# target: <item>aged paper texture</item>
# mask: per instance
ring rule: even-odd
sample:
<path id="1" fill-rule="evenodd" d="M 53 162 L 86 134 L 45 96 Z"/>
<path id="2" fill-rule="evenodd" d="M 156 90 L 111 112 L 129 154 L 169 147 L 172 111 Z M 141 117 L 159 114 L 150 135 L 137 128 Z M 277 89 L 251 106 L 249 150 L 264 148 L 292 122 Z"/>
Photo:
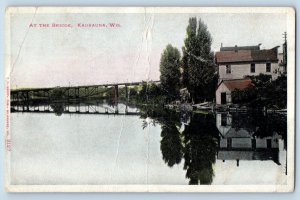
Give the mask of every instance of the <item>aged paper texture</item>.
<path id="1" fill-rule="evenodd" d="M 5 30 L 5 67 L 5 98 L 5 184 L 7 192 L 203 192 L 290 192 L 294 190 L 295 84 L 295 12 L 292 8 L 280 7 L 219 8 L 193 7 L 10 7 L 6 9 Z"/>

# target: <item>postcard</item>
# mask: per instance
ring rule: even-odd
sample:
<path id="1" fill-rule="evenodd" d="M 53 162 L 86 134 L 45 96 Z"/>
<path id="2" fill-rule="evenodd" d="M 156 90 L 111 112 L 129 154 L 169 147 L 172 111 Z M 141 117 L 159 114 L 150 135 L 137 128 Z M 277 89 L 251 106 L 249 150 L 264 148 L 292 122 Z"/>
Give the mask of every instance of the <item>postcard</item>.
<path id="1" fill-rule="evenodd" d="M 290 192 L 294 191 L 295 137 L 295 9 L 286 7 L 109 7 L 7 7 L 5 18 L 5 165 L 5 189 L 9 192 Z"/>

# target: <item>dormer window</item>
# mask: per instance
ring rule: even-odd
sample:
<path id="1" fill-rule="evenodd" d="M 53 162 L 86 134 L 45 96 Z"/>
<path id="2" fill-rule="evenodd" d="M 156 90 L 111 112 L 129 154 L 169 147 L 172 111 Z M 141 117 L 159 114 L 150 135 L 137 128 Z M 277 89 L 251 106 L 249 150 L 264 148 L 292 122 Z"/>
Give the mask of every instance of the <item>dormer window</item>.
<path id="1" fill-rule="evenodd" d="M 231 65 L 226 65 L 226 74 L 230 74 L 231 72 Z"/>

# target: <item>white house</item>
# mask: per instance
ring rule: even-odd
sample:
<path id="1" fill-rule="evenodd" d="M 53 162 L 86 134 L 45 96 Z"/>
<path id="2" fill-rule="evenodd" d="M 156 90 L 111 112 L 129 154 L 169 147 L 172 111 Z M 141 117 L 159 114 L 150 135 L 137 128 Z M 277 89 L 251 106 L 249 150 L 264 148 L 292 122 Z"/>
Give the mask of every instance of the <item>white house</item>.
<path id="1" fill-rule="evenodd" d="M 221 80 L 221 81 L 218 85 L 216 92 L 216 104 L 232 104 L 232 99 L 231 95 L 233 91 L 237 89 L 239 90 L 243 90 L 249 87 L 253 87 L 254 86 L 251 81 L 250 79 L 234 79 L 230 80 Z"/>
<path id="2" fill-rule="evenodd" d="M 271 49 L 266 49 L 260 50 L 260 44 L 256 46 L 226 47 L 221 47 L 219 52 L 216 52 L 215 57 L 215 61 L 218 67 L 218 76 L 219 74 L 218 86 L 216 92 L 216 104 L 231 104 L 232 102 L 231 93 L 236 89 L 242 90 L 248 87 L 253 87 L 251 80 L 246 78 L 248 76 L 256 76 L 260 74 L 265 74 L 271 76 L 273 80 L 283 73 L 285 73 L 283 67 L 279 64 L 282 63 L 282 54 L 278 54 L 278 46 Z"/>
<path id="3" fill-rule="evenodd" d="M 216 52 L 215 56 L 215 60 L 218 67 L 219 81 L 233 79 L 242 79 L 246 76 L 253 76 L 257 75 L 262 74 L 272 75 L 272 79 L 276 79 L 280 75 L 279 68 L 278 49 L 279 45 L 271 49 L 266 49 L 260 50 L 260 45 L 255 46 L 229 47 L 221 47 L 219 52 Z"/>

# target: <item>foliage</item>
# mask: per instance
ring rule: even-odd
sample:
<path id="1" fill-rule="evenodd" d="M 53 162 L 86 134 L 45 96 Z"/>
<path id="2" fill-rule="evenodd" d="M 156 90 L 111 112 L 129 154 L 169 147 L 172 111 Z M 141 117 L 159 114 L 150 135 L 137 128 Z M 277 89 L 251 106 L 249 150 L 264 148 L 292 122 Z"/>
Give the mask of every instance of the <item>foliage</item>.
<path id="1" fill-rule="evenodd" d="M 210 100 L 214 98 L 215 85 L 217 78 L 216 73 L 216 69 L 214 63 L 214 55 L 211 49 L 212 38 L 208 30 L 206 25 L 200 19 L 197 26 L 197 18 L 189 18 L 189 24 L 186 31 L 187 35 L 184 42 L 185 45 L 182 49 L 183 53 L 183 57 L 181 63 L 183 71 L 182 76 L 182 80 L 183 86 L 187 88 L 195 102 L 198 102 L 209 99 Z"/>
<path id="2" fill-rule="evenodd" d="M 135 98 L 136 98 L 137 104 L 152 104 L 163 105 L 166 101 L 166 99 L 165 92 L 162 90 L 161 85 L 159 85 L 152 83 L 143 82 L 142 85 L 141 89 L 138 93 Z"/>
<path id="3" fill-rule="evenodd" d="M 233 103 L 238 104 L 244 104 L 248 102 L 250 102 L 256 99 L 257 97 L 257 92 L 256 88 L 252 87 L 251 88 L 247 88 L 243 90 L 241 90 L 235 89 L 232 93 L 232 99 Z"/>
<path id="4" fill-rule="evenodd" d="M 281 76 L 274 80 L 271 79 L 271 76 L 261 74 L 257 76 L 252 76 L 250 77 L 255 87 L 244 89 L 246 90 L 236 90 L 232 92 L 232 97 L 233 103 L 244 104 L 249 106 L 253 108 L 260 108 L 264 107 L 269 108 L 286 108 L 287 102 L 287 80 L 286 76 Z"/>
<path id="5" fill-rule="evenodd" d="M 65 94 L 65 92 L 63 88 L 58 87 L 54 88 L 52 91 L 51 89 L 50 95 L 50 99 L 53 100 L 62 100 L 65 96 L 64 92 Z"/>
<path id="6" fill-rule="evenodd" d="M 180 64 L 180 53 L 178 49 L 169 44 L 168 44 L 166 48 L 163 52 L 161 56 L 160 65 L 160 70 L 161 76 L 160 74 L 161 88 L 165 91 L 167 99 L 169 101 L 171 101 L 176 99 L 179 97 L 180 79 L 181 74 L 180 73 L 179 62 Z"/>

